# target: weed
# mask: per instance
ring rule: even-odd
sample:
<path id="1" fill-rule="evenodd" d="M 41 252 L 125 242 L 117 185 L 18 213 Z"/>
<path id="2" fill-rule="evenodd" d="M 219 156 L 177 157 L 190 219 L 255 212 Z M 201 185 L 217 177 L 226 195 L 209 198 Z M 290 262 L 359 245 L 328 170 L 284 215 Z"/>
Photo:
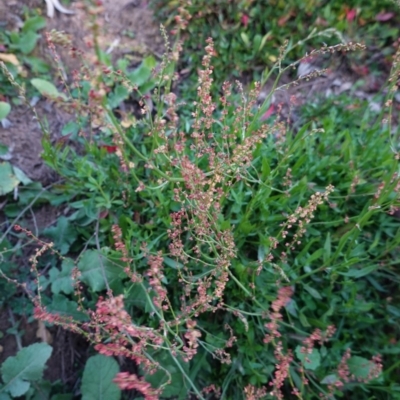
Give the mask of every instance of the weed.
<path id="1" fill-rule="evenodd" d="M 306 122 L 294 133 L 277 112 L 274 119 L 262 118 L 279 83 L 278 79 L 261 107 L 256 104 L 261 84 L 256 82 L 248 94 L 238 81 L 235 87 L 226 82 L 214 93 L 213 61 L 219 61 L 212 38 L 208 38 L 198 75 L 196 103 L 183 103 L 173 90 L 174 66 L 182 49 L 180 43 L 171 48 L 150 74 L 146 61 L 138 68 L 143 79 L 132 80 L 127 70 L 114 68 L 95 45 L 98 61 L 92 66 L 63 33 L 51 32 L 46 39 L 62 72 L 56 44 L 64 46 L 85 63 L 61 91 L 48 82 L 34 81 L 40 93 L 76 115 L 70 139 L 76 148 L 64 142 L 52 146 L 44 123 L 44 159 L 63 179 L 61 200 L 69 204 L 69 211 L 41 239 L 24 227 L 17 226 L 16 238 L 28 237 L 40 245 L 31 259 L 33 285 L 19 284 L 33 300 L 35 318 L 50 324 L 57 324 L 84 336 L 102 356 L 124 358 L 128 361 L 120 372 L 111 358 L 108 362 L 120 389 L 138 391 L 147 399 L 163 398 L 216 397 L 227 399 L 292 398 L 308 399 L 350 396 L 358 399 L 387 398 L 398 393 L 397 372 L 397 307 L 399 228 L 392 214 L 400 206 L 397 144 L 391 128 L 394 95 L 399 77 L 397 65 L 393 66 L 383 119 L 374 123 L 361 112 L 347 117 L 340 106 L 317 118 L 316 126 Z M 264 79 L 277 72 L 278 78 L 297 63 L 285 64 L 286 46 L 281 46 L 274 65 Z M 137 116 L 128 120 L 118 108 L 122 99 L 137 98 Z M 357 50 L 361 44 L 323 45 L 312 54 L 327 54 L 340 50 Z M 121 394 L 110 384 L 111 397 Z M 45 258 L 51 261 L 51 269 L 43 267 Z M 182 15 L 181 28 L 189 28 Z M 317 72 L 298 79 L 311 79 Z M 155 88 L 145 94 L 143 87 Z M 92 369 L 98 358 L 87 365 Z"/>

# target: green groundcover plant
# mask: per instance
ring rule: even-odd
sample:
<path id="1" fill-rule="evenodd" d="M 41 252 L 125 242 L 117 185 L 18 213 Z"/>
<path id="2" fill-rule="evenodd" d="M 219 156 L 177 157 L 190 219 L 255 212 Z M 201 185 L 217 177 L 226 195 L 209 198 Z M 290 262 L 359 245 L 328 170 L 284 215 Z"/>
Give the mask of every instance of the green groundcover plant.
<path id="1" fill-rule="evenodd" d="M 24 21 L 19 24 L 12 30 L 7 29 L 7 22 L 4 20 L 0 29 L 0 60 L 4 62 L 13 75 L 15 80 L 22 86 L 26 86 L 29 77 L 38 76 L 49 77 L 50 66 L 42 59 L 38 55 L 37 44 L 41 36 L 40 33 L 46 25 L 45 18 L 37 14 L 37 10 L 24 8 Z M 8 80 L 4 74 L 0 74 L 0 120 L 5 119 L 12 105 L 20 105 L 22 100 L 18 97 L 18 93 Z M 28 84 L 27 93 L 27 97 L 33 97 L 33 91 Z M 5 20 L 15 21 L 8 15 Z M 14 20 L 18 20 L 16 16 Z"/>
<path id="2" fill-rule="evenodd" d="M 142 92 L 136 77 L 114 68 L 94 42 L 98 61 L 86 59 L 64 34 L 53 32 L 46 37 L 55 60 L 61 63 L 56 51 L 57 43 L 71 49 L 71 56 L 82 58 L 83 66 L 61 90 L 48 82 L 34 82 L 40 93 L 75 114 L 65 139 L 51 145 L 45 123 L 41 122 L 45 136 L 43 158 L 63 179 L 51 201 L 68 204 L 68 212 L 40 239 L 23 226 L 15 226 L 16 234 L 34 239 L 40 246 L 30 260 L 35 285 L 14 282 L 32 298 L 35 318 L 85 336 L 99 354 L 129 360 L 113 378 L 120 389 L 137 391 L 146 399 L 168 398 L 279 399 L 309 399 L 326 398 L 389 399 L 399 395 L 397 345 L 399 309 L 398 282 L 399 224 L 395 218 L 400 190 L 397 138 L 392 131 L 392 102 L 399 77 L 400 51 L 396 54 L 383 116 L 375 125 L 367 114 L 341 121 L 338 115 L 349 110 L 327 112 L 314 127 L 306 123 L 295 134 L 279 116 L 264 120 L 273 90 L 261 106 L 257 105 L 259 82 L 247 94 L 240 84 L 224 83 L 217 98 L 212 96 L 214 42 L 208 38 L 199 74 L 196 103 L 183 104 L 172 89 L 175 65 L 182 47 L 168 45 L 165 57 L 148 78 L 154 90 Z M 120 92 L 127 93 L 138 109 L 136 117 L 126 115 L 116 98 Z M 341 44 L 317 50 L 322 53 L 357 49 L 357 45 Z M 273 71 L 280 77 L 287 70 L 281 66 L 287 50 L 282 48 Z M 190 118 L 181 117 L 181 109 L 190 109 Z M 3 71 L 18 89 L 18 85 L 3 66 Z M 122 395 L 112 387 L 112 399 Z"/>
<path id="3" fill-rule="evenodd" d="M 377 59 L 383 65 L 388 61 L 387 57 L 393 53 L 392 43 L 396 42 L 399 35 L 399 15 L 395 12 L 393 2 L 389 0 L 379 1 L 352 0 L 345 3 L 339 0 L 325 1 L 317 0 L 293 1 L 271 0 L 234 0 L 230 1 L 212 0 L 193 0 L 189 1 L 171 0 L 151 0 L 150 4 L 158 18 L 165 23 L 171 33 L 179 35 L 183 41 L 184 51 L 181 61 L 187 69 L 194 71 L 201 62 L 201 44 L 210 36 L 214 39 L 217 56 L 214 61 L 215 70 L 214 79 L 220 86 L 227 77 L 241 78 L 244 73 L 257 80 L 263 70 L 269 70 L 279 57 L 279 50 L 286 40 L 297 44 L 284 61 L 289 63 L 303 56 L 307 51 L 320 46 L 325 42 L 329 45 L 336 43 L 338 37 L 355 42 L 363 42 L 371 51 L 381 53 L 379 58 L 368 60 L 360 54 L 355 54 L 350 57 L 350 64 L 357 73 L 367 74 L 377 69 Z"/>

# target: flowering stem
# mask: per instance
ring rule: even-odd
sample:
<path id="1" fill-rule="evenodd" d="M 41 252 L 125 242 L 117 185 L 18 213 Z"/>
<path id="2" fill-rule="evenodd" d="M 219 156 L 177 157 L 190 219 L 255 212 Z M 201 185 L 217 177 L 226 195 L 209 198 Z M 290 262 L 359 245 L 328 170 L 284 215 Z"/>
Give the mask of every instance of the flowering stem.
<path id="1" fill-rule="evenodd" d="M 160 320 L 165 322 L 164 327 L 166 327 L 171 334 L 180 342 L 181 346 L 183 346 L 183 343 L 181 339 L 178 334 L 178 327 L 176 328 L 176 332 L 173 332 L 168 323 L 166 322 L 162 312 L 162 310 L 158 310 L 154 305 L 149 295 L 147 290 L 143 284 L 144 283 L 139 283 L 142 287 L 143 292 L 144 292 L 151 307 L 153 311 L 160 319 Z M 175 318 L 176 318 L 175 314 L 172 309 L 171 307 L 170 309 L 174 317 Z"/>
<path id="2" fill-rule="evenodd" d="M 148 158 L 143 155 L 128 139 L 123 131 L 120 126 L 118 122 L 113 114 L 112 110 L 107 107 L 106 104 L 103 104 L 108 116 L 110 119 L 113 125 L 118 132 L 118 133 L 122 138 L 127 146 L 132 150 L 135 155 L 139 157 L 142 161 L 149 162 Z M 184 182 L 184 178 L 171 177 L 166 174 L 159 169 L 153 165 L 153 170 L 157 172 L 157 174 L 161 176 L 171 182 Z"/>

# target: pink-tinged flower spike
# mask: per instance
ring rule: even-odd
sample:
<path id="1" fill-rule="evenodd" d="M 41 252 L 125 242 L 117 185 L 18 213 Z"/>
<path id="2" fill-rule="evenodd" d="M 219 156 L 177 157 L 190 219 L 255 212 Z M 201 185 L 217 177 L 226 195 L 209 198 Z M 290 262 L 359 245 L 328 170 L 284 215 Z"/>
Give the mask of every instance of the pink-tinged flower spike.
<path id="1" fill-rule="evenodd" d="M 136 390 L 140 392 L 146 400 L 158 400 L 160 394 L 158 390 L 152 388 L 152 386 L 142 378 L 140 378 L 134 374 L 130 374 L 127 372 L 121 372 L 116 375 L 114 382 L 118 385 L 121 390 Z"/>
<path id="2" fill-rule="evenodd" d="M 241 22 L 244 27 L 247 27 L 249 22 L 249 16 L 247 14 L 243 14 L 241 17 Z"/>

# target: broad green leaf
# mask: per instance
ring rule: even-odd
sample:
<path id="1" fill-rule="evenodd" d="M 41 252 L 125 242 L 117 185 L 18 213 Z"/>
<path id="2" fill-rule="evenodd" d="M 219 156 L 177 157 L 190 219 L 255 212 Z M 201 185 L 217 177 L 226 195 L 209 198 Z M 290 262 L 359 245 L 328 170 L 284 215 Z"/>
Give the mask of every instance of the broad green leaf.
<path id="1" fill-rule="evenodd" d="M 55 86 L 50 82 L 43 79 L 36 78 L 31 80 L 31 83 L 42 95 L 51 97 L 56 98 L 57 98 L 61 97 L 62 99 L 67 100 L 67 98 L 65 94 L 59 92 Z"/>
<path id="2" fill-rule="evenodd" d="M 74 262 L 70 259 L 64 259 L 62 263 L 62 267 L 61 271 L 55 267 L 51 268 L 49 272 L 49 279 L 51 283 L 51 289 L 54 294 L 58 294 L 62 292 L 66 294 L 72 294 L 74 290 L 72 276 L 72 271 L 74 267 Z"/>
<path id="3" fill-rule="evenodd" d="M 332 384 L 336 382 L 337 380 L 337 376 L 334 374 L 330 374 L 332 375 L 329 375 L 323 378 L 320 383 L 323 384 Z"/>
<path id="4" fill-rule="evenodd" d="M 0 165 L 0 196 L 2 196 L 13 191 L 15 187 L 17 187 L 20 182 L 15 175 L 13 171 L 13 169 L 10 163 L 6 162 L 1 162 Z"/>
<path id="5" fill-rule="evenodd" d="M 28 177 L 26 175 L 21 169 L 15 166 L 13 166 L 13 170 L 14 174 L 19 181 L 24 185 L 28 185 L 28 184 L 32 183 L 32 180 Z"/>
<path id="6" fill-rule="evenodd" d="M 156 67 L 156 59 L 152 56 L 148 56 L 143 60 L 142 64 L 144 67 L 150 70 L 151 70 Z"/>
<path id="7" fill-rule="evenodd" d="M 359 379 L 364 380 L 369 378 L 374 367 L 374 363 L 362 357 L 356 356 L 352 356 L 348 361 L 347 363 L 349 368 L 350 373 L 356 377 L 356 379 Z"/>
<path id="8" fill-rule="evenodd" d="M 149 93 L 156 85 L 156 84 L 155 80 L 150 80 L 141 85 L 139 89 L 142 94 Z"/>
<path id="9" fill-rule="evenodd" d="M 22 33 L 19 41 L 18 46 L 21 52 L 26 55 L 32 52 L 36 46 L 37 42 L 40 37 L 41 36 L 32 31 L 27 31 L 29 32 Z"/>
<path id="10" fill-rule="evenodd" d="M 121 85 L 116 85 L 116 86 L 113 91 L 108 97 L 108 102 L 111 108 L 115 108 L 115 107 L 119 106 L 120 103 L 125 100 L 129 97 L 129 92 L 127 88 L 125 86 Z"/>
<path id="11" fill-rule="evenodd" d="M 240 35 L 246 47 L 250 47 L 250 41 L 247 34 L 245 32 L 241 32 Z"/>
<path id="12" fill-rule="evenodd" d="M 84 321 L 88 320 L 88 316 L 83 312 L 78 310 L 78 304 L 74 301 L 70 300 L 65 296 L 61 294 L 53 295 L 52 301 L 45 307 L 50 313 L 72 318 L 77 321 Z"/>
<path id="13" fill-rule="evenodd" d="M 78 134 L 80 127 L 80 126 L 77 122 L 73 121 L 70 121 L 64 125 L 61 132 L 62 136 L 65 136 L 70 134 L 74 135 Z"/>
<path id="14" fill-rule="evenodd" d="M 9 113 L 11 109 L 11 107 L 8 103 L 1 101 L 0 102 L 0 120 L 6 118 Z"/>
<path id="15" fill-rule="evenodd" d="M 81 281 L 88 285 L 93 291 L 100 291 L 106 289 L 106 285 L 105 278 L 111 287 L 114 281 L 118 280 L 123 270 L 119 265 L 106 258 L 102 253 L 95 250 L 88 250 L 82 256 L 78 264 L 78 268 L 81 272 Z"/>
<path id="16" fill-rule="evenodd" d="M 44 231 L 44 235 L 45 235 L 53 240 L 57 249 L 58 249 L 62 255 L 68 253 L 70 246 L 74 243 L 77 238 L 77 231 L 65 216 L 60 217 L 56 226 L 48 228 Z"/>
<path id="17" fill-rule="evenodd" d="M 152 73 L 152 69 L 156 66 L 156 62 L 153 56 L 150 56 L 145 58 L 138 68 L 128 74 L 128 77 L 132 83 L 133 84 L 138 86 L 139 87 L 143 85 L 146 81 L 150 79 Z"/>
<path id="18" fill-rule="evenodd" d="M 1 368 L 2 377 L 5 384 L 4 389 L 14 397 L 22 396 L 29 390 L 31 382 L 37 381 L 42 378 L 44 367 L 52 352 L 52 347 L 45 343 L 35 343 L 19 351 L 16 356 L 8 358 L 3 364 Z"/>
<path id="19" fill-rule="evenodd" d="M 47 63 L 42 59 L 37 57 L 27 55 L 22 58 L 24 63 L 28 64 L 30 68 L 34 74 L 41 74 L 48 73 L 50 70 L 50 65 Z"/>
<path id="20" fill-rule="evenodd" d="M 33 31 L 37 31 L 44 28 L 46 25 L 46 19 L 43 17 L 39 16 L 35 16 L 35 17 L 30 18 L 27 20 L 25 22 L 22 29 L 23 32 Z"/>
<path id="21" fill-rule="evenodd" d="M 119 371 L 119 367 L 117 362 L 112 358 L 99 354 L 89 358 L 86 363 L 82 379 L 82 384 L 81 388 L 82 396 L 82 400 L 119 400 L 121 396 L 121 392 L 118 386 L 113 381 L 116 375 Z"/>
<path id="22" fill-rule="evenodd" d="M 319 367 L 321 358 L 318 350 L 314 348 L 312 349 L 312 353 L 310 354 L 303 353 L 301 350 L 303 346 L 297 346 L 295 351 L 298 358 L 302 363 L 306 370 L 314 370 L 318 368 Z"/>

